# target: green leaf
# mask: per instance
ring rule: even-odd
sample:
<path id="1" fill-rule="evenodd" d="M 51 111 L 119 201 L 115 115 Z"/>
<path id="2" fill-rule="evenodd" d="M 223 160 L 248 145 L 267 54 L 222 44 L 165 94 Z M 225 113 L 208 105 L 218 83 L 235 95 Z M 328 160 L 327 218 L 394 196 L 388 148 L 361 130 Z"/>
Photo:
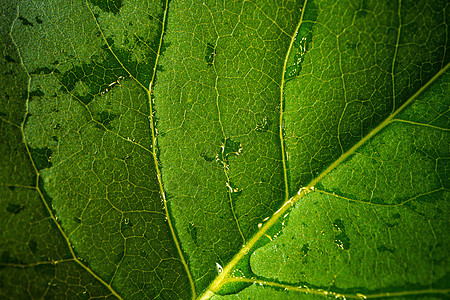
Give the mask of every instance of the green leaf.
<path id="1" fill-rule="evenodd" d="M 444 1 L 223 1 L 176 1 L 86 0 L 47 2 L 1 0 L 0 5 L 1 64 L 0 99 L 0 217 L 3 221 L 0 243 L 0 297 L 13 299 L 34 298 L 188 299 L 193 298 L 298 299 L 349 298 L 444 298 L 449 296 L 449 202 L 450 122 L 448 36 L 449 5 Z"/>

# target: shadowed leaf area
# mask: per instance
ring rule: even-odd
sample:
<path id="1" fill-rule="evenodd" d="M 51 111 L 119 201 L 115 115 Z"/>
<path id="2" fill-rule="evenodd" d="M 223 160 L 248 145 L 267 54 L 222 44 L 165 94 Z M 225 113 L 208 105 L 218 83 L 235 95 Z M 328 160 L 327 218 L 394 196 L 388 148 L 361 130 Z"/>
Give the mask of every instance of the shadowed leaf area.
<path id="1" fill-rule="evenodd" d="M 448 299 L 450 292 L 449 233 L 450 108 L 448 26 L 450 6 L 446 1 L 299 0 L 205 1 L 66 0 L 53 2 L 0 0 L 0 221 L 0 299 L 314 299 L 370 299 Z"/>

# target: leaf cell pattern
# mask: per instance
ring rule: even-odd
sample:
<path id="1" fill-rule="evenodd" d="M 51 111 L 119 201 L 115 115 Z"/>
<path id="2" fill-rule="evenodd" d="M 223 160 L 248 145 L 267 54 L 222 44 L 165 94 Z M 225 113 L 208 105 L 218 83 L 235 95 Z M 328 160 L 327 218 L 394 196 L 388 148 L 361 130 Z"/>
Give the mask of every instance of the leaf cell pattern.
<path id="1" fill-rule="evenodd" d="M 450 144 L 448 26 L 449 4 L 444 1 L 310 0 L 194 1 L 77 0 L 52 2 L 0 0 L 0 77 L 0 184 L 2 229 L 0 244 L 0 298 L 218 299 L 225 298 L 241 299 L 406 298 L 444 298 L 449 296 L 449 171 Z"/>

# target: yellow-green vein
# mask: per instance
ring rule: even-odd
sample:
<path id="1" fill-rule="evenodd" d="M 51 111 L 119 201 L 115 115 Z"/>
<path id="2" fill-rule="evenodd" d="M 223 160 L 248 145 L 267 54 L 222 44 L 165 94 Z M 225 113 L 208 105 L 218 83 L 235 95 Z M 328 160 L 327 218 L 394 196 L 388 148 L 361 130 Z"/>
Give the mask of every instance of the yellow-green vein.
<path id="1" fill-rule="evenodd" d="M 196 299 L 195 285 L 187 263 L 184 257 L 182 249 L 174 228 L 169 212 L 167 200 L 163 184 L 156 151 L 157 145 L 157 137 L 155 128 L 154 109 L 152 100 L 153 86 L 155 82 L 157 69 L 158 61 L 161 55 L 161 51 L 166 23 L 167 23 L 168 3 L 170 1 L 166 0 L 165 5 L 162 26 L 160 38 L 157 52 L 151 81 L 150 81 L 148 90 L 149 116 L 150 126 L 152 142 L 152 154 L 157 174 L 158 181 L 160 192 L 163 202 L 165 210 L 166 218 L 176 247 L 182 263 L 188 277 L 189 282 L 192 294 L 192 299 Z"/>
<path id="2" fill-rule="evenodd" d="M 291 37 L 291 40 L 285 58 L 282 71 L 282 75 L 280 89 L 280 109 L 279 132 L 280 142 L 282 158 L 283 169 L 283 173 L 285 186 L 285 201 L 287 201 L 289 197 L 289 187 L 287 170 L 286 155 L 287 157 L 285 146 L 284 136 L 283 132 L 284 128 L 283 129 L 284 106 L 284 95 L 285 75 L 287 67 L 288 60 L 292 50 L 295 40 L 297 34 L 300 27 L 303 22 L 304 15 L 305 9 L 306 11 L 307 0 L 305 0 L 302 7 L 300 19 Z"/>
<path id="3" fill-rule="evenodd" d="M 299 293 L 310 294 L 329 297 L 333 297 L 337 299 L 369 299 L 382 298 L 393 297 L 408 296 L 417 295 L 436 294 L 445 295 L 450 293 L 450 289 L 433 289 L 433 288 L 421 290 L 414 290 L 398 292 L 389 292 L 373 294 L 364 294 L 360 293 L 352 294 L 342 293 L 338 293 L 322 289 L 312 288 L 304 285 L 300 286 L 294 286 L 268 281 L 239 277 L 233 278 L 228 278 L 224 281 L 227 283 L 236 282 L 243 282 L 256 284 L 264 286 L 269 286 Z"/>
<path id="4" fill-rule="evenodd" d="M 392 104 L 393 102 L 392 112 L 396 111 L 395 110 L 396 104 L 395 82 L 395 76 L 394 74 L 395 64 L 397 56 L 400 38 L 401 28 L 401 0 L 398 0 L 398 2 L 397 15 L 399 24 L 398 25 L 395 48 L 394 55 L 391 67 L 391 71 L 392 89 Z"/>

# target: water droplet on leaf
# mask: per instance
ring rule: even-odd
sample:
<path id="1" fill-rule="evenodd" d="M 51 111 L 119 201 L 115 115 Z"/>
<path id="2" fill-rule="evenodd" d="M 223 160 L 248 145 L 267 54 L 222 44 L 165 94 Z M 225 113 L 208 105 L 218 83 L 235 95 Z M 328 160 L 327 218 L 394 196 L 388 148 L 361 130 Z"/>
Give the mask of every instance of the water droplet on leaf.
<path id="1" fill-rule="evenodd" d="M 223 270 L 222 266 L 218 263 L 216 261 L 216 267 L 218 274 L 220 274 L 224 271 Z"/>

